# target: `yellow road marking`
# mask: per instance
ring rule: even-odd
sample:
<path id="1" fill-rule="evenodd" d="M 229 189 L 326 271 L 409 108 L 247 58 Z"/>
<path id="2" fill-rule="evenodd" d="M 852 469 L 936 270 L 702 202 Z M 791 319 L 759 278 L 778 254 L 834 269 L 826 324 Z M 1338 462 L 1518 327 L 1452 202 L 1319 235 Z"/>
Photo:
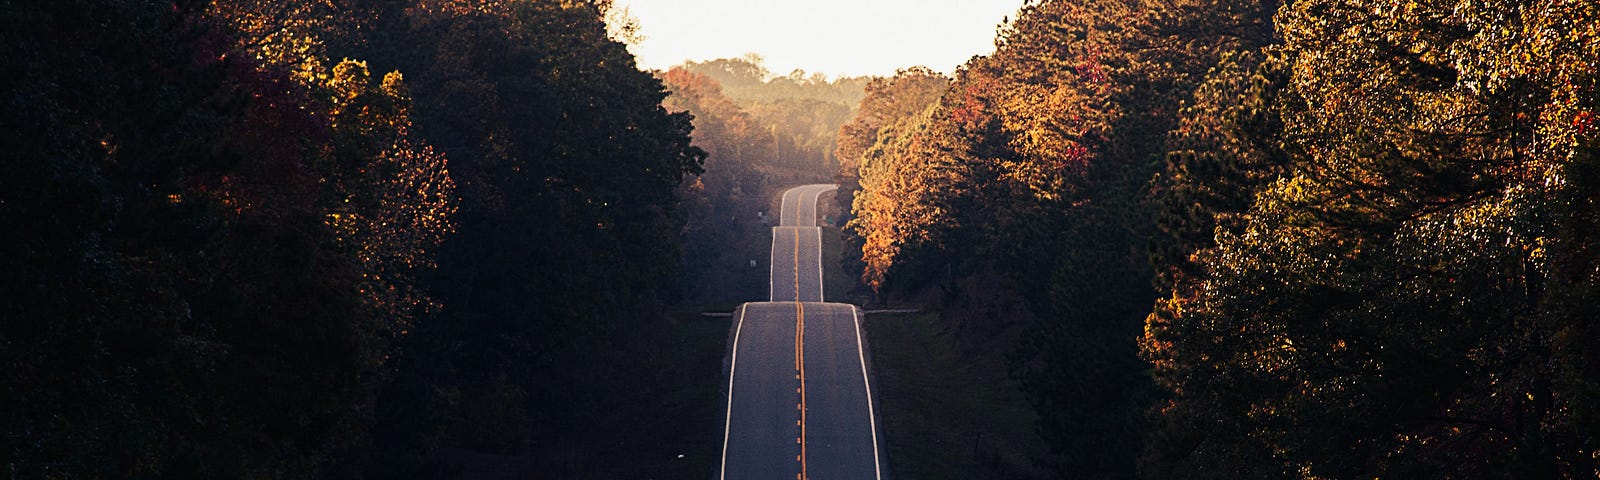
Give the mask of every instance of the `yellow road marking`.
<path id="1" fill-rule="evenodd" d="M 804 356 L 804 307 L 800 300 L 799 285 L 799 229 L 795 227 L 794 232 L 795 250 L 794 248 L 795 271 L 796 338 L 795 342 L 796 354 L 796 369 L 798 373 L 799 383 L 800 405 L 798 406 L 800 414 L 800 437 L 798 441 L 800 445 L 800 452 L 799 461 L 801 470 L 797 477 L 801 480 L 807 480 L 806 446 L 806 402 Z"/>
<path id="2" fill-rule="evenodd" d="M 804 359 L 804 347 L 803 340 L 805 327 L 803 303 L 796 302 L 797 315 L 796 342 L 796 352 L 800 382 L 799 392 L 800 396 L 799 410 L 800 414 L 800 435 L 799 442 L 801 450 L 800 455 L 800 463 L 801 469 L 800 478 L 804 480 L 808 478 L 807 473 L 806 452 L 806 415 L 807 417 Z"/>

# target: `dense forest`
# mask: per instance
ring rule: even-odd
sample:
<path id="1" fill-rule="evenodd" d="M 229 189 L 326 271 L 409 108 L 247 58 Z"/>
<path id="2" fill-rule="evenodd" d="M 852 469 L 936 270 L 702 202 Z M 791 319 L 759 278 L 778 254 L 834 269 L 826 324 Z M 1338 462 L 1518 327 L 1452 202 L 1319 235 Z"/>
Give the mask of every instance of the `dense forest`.
<path id="1" fill-rule="evenodd" d="M 884 300 L 925 301 L 938 308 L 973 311 L 957 331 L 972 338 L 1016 331 L 1004 348 L 975 353 L 1005 356 L 1038 412 L 1038 429 L 1054 453 L 1039 459 L 1065 478 L 1589 478 L 1600 472 L 1600 397 L 1597 243 L 1597 199 L 1600 5 L 1582 1 L 1447 2 L 1368 0 L 1298 0 L 1242 3 L 1212 0 L 1029 1 L 1000 31 L 993 54 L 974 58 L 949 78 L 917 68 L 869 84 L 866 98 L 838 138 L 842 178 L 854 191 L 850 236 L 860 249 L 860 277 Z"/>
<path id="2" fill-rule="evenodd" d="M 664 87 L 605 32 L 606 2 L 417 0 L 408 2 L 73 0 L 0 3 L 5 113 L 0 118 L 6 175 L 0 176 L 4 305 L 0 307 L 0 474 L 8 478 L 441 478 L 460 468 L 451 451 L 511 455 L 539 451 L 534 472 L 559 476 L 595 476 L 633 461 L 594 457 L 602 435 L 581 422 L 586 412 L 651 394 L 631 347 L 655 334 L 660 304 L 674 298 L 683 218 L 677 207 L 680 182 L 699 171 L 706 152 L 690 145 L 691 117 L 663 109 Z M 594 376 L 638 380 L 635 393 L 611 394 Z M 608 348 L 623 354 L 597 358 L 591 351 Z"/>

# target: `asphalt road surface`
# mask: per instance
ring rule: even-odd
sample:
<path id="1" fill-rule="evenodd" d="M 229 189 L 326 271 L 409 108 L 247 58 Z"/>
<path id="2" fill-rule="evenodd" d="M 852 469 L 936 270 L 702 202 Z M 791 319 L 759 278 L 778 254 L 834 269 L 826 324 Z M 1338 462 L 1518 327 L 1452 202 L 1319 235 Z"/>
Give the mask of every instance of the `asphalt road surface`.
<path id="1" fill-rule="evenodd" d="M 780 225 L 787 226 L 799 226 L 816 227 L 816 206 L 818 197 L 825 192 L 834 190 L 838 187 L 834 185 L 813 184 L 792 188 L 783 193 L 780 209 Z"/>
<path id="2" fill-rule="evenodd" d="M 784 192 L 779 227 L 774 227 L 770 301 L 746 303 L 735 312 L 733 343 L 729 357 L 727 411 L 719 479 L 884 479 L 881 443 L 861 335 L 859 309 L 852 305 L 823 302 L 820 228 L 815 226 L 817 197 L 836 187 L 832 185 L 807 185 Z"/>
<path id="3" fill-rule="evenodd" d="M 820 255 L 821 249 L 821 228 L 814 227 L 778 226 L 773 228 L 773 233 L 769 300 L 777 301 L 823 302 L 822 268 Z"/>

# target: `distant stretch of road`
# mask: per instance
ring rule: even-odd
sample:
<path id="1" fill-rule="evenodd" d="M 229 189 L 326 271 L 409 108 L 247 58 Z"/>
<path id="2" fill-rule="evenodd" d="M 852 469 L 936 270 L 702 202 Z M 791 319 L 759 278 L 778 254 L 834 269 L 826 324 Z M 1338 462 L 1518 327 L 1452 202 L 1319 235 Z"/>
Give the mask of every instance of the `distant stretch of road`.
<path id="1" fill-rule="evenodd" d="M 769 301 L 745 303 L 735 312 L 733 341 L 728 368 L 728 395 L 719 479 L 885 479 L 871 383 L 862 343 L 859 309 L 850 304 L 824 303 L 823 293 L 820 228 L 815 225 L 817 196 L 837 187 L 833 185 L 808 185 L 787 190 L 782 199 L 779 226 L 774 227 Z"/>

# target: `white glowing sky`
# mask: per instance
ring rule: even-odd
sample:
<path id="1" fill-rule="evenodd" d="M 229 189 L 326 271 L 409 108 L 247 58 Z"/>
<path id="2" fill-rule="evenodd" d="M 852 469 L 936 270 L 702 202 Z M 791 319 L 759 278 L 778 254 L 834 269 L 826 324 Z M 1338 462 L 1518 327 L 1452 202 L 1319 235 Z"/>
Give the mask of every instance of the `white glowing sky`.
<path id="1" fill-rule="evenodd" d="M 899 68 L 920 65 L 948 73 L 974 55 L 992 53 L 995 27 L 1019 8 L 1023 0 L 615 0 L 615 7 L 626 8 L 638 19 L 645 40 L 633 49 L 643 69 L 663 69 L 686 61 L 738 57 L 751 52 L 762 55 L 773 74 L 784 75 L 796 68 L 831 75 L 889 75 Z"/>

